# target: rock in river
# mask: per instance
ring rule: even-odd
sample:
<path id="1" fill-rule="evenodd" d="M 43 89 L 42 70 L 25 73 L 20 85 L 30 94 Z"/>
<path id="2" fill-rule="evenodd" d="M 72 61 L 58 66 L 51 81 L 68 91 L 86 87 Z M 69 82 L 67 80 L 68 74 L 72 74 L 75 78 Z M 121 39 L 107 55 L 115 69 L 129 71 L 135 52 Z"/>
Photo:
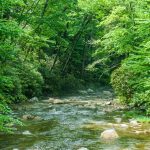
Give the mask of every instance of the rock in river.
<path id="1" fill-rule="evenodd" d="M 106 105 L 111 105 L 112 103 L 113 102 L 110 101 L 106 102 Z"/>
<path id="2" fill-rule="evenodd" d="M 38 120 L 42 120 L 42 118 L 38 116 L 35 116 L 33 120 L 40 121 Z"/>
<path id="3" fill-rule="evenodd" d="M 22 118 L 24 120 L 30 120 L 34 119 L 34 116 L 30 115 L 23 115 Z"/>
<path id="4" fill-rule="evenodd" d="M 130 125 L 136 127 L 134 126 L 139 126 L 139 124 L 136 120 L 130 119 L 132 120 L 128 120 L 130 121 Z"/>
<path id="5" fill-rule="evenodd" d="M 42 120 L 42 118 L 38 116 L 34 116 L 29 114 L 25 115 L 23 115 L 22 118 L 24 120 L 34 120 L 39 121 L 37 120 Z"/>
<path id="6" fill-rule="evenodd" d="M 28 100 L 28 101 L 32 103 L 34 102 L 38 102 L 39 101 L 37 97 L 34 97 Z"/>
<path id="7" fill-rule="evenodd" d="M 116 129 L 108 129 L 102 132 L 100 137 L 104 140 L 113 140 L 119 138 L 119 137 L 116 131 L 114 130 Z"/>
<path id="8" fill-rule="evenodd" d="M 94 90 L 93 90 L 89 88 L 89 89 L 86 91 L 90 94 L 94 93 Z"/>

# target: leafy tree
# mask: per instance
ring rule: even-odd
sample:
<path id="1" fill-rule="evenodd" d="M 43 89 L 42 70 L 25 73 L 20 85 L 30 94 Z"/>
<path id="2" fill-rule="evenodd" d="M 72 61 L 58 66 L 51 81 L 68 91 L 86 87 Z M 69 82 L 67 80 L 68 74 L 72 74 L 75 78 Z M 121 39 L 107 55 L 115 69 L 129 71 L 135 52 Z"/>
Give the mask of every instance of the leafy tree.
<path id="1" fill-rule="evenodd" d="M 109 78 L 112 72 L 111 82 L 117 94 L 121 100 L 127 104 L 132 105 L 147 111 L 147 114 L 149 114 L 149 87 L 150 83 L 149 80 L 150 76 L 149 73 L 150 69 L 149 62 L 149 39 L 150 33 L 149 29 L 150 25 L 149 20 L 150 19 L 149 12 L 149 1 L 134 1 L 136 0 L 124 1 L 115 0 L 110 2 L 106 1 L 101 3 L 100 5 L 105 7 L 104 15 L 101 19 L 98 26 L 103 30 L 100 33 L 100 38 L 95 42 L 99 47 L 93 56 L 97 59 L 92 65 L 96 67 L 97 64 L 100 64 L 97 69 L 100 69 L 100 66 L 104 67 L 101 77 L 107 75 Z"/>
<path id="2" fill-rule="evenodd" d="M 0 61 L 0 130 L 5 131 L 10 130 L 8 123 L 10 122 L 14 123 L 17 119 L 14 119 L 8 106 L 11 103 L 18 103 L 34 96 L 39 96 L 43 94 L 59 95 L 66 92 L 73 92 L 77 89 L 82 87 L 90 83 L 101 83 L 110 84 L 110 80 L 118 96 L 123 102 L 129 105 L 138 107 L 150 114 L 150 102 L 149 98 L 150 90 L 150 74 L 149 76 L 150 66 L 149 60 L 150 54 L 150 30 L 150 18 L 149 14 L 150 6 L 148 0 L 110 0 L 75 0 L 63 0 L 59 1 L 51 0 L 0 0 Z"/>

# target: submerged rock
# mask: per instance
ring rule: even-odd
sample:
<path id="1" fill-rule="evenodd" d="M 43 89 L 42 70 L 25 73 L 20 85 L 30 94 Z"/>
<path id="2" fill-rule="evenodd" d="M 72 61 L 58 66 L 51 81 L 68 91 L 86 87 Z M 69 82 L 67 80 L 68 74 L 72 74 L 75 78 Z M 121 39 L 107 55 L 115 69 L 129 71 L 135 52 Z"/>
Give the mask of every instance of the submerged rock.
<path id="1" fill-rule="evenodd" d="M 114 130 L 116 129 L 109 129 L 107 130 L 106 130 L 102 132 L 100 137 L 104 140 L 113 140 L 119 138 L 119 137 L 116 131 Z"/>

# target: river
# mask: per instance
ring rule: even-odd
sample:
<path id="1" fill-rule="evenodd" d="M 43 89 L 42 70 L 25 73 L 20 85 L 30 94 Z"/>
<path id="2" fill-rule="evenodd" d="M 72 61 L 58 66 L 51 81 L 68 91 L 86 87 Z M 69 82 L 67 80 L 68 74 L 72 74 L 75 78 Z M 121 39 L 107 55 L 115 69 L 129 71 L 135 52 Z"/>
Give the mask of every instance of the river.
<path id="1" fill-rule="evenodd" d="M 79 94 L 71 96 L 67 96 L 59 98 L 47 98 L 35 103 L 25 103 L 17 106 L 14 111 L 14 115 L 18 117 L 22 118 L 23 115 L 27 115 L 38 116 L 37 119 L 22 119 L 24 126 L 17 128 L 14 134 L 0 134 L 0 150 L 65 150 L 77 150 L 82 147 L 86 148 L 89 150 L 150 150 L 150 134 L 143 134 L 145 133 L 137 134 L 137 130 L 139 131 L 149 129 L 149 125 L 142 125 L 139 127 L 130 126 L 128 118 L 124 115 L 124 111 L 118 108 L 112 104 L 114 102 L 111 102 L 112 98 L 107 91 L 99 91 L 90 93 L 82 91 L 82 94 Z M 110 128 L 115 128 L 119 136 L 119 138 L 115 140 L 107 142 L 102 140 L 100 137 L 101 132 Z M 129 127 L 124 129 L 123 124 Z"/>

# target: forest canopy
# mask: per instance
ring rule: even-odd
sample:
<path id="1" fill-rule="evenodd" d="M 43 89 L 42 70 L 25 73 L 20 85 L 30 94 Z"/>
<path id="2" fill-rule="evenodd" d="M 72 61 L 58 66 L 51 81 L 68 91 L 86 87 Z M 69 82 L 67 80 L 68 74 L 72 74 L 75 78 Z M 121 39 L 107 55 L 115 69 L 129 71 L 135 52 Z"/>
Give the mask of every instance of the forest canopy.
<path id="1" fill-rule="evenodd" d="M 84 87 L 90 84 L 111 85 L 120 101 L 127 105 L 143 111 L 150 116 L 150 0 L 102 0 L 47 0 L 0 0 L 0 33 L 1 37 L 0 44 L 0 131 L 9 131 L 9 123 L 14 122 L 19 123 L 12 115 L 9 105 L 13 103 L 19 103 L 35 96 L 50 95 L 54 96 L 71 92 Z"/>

